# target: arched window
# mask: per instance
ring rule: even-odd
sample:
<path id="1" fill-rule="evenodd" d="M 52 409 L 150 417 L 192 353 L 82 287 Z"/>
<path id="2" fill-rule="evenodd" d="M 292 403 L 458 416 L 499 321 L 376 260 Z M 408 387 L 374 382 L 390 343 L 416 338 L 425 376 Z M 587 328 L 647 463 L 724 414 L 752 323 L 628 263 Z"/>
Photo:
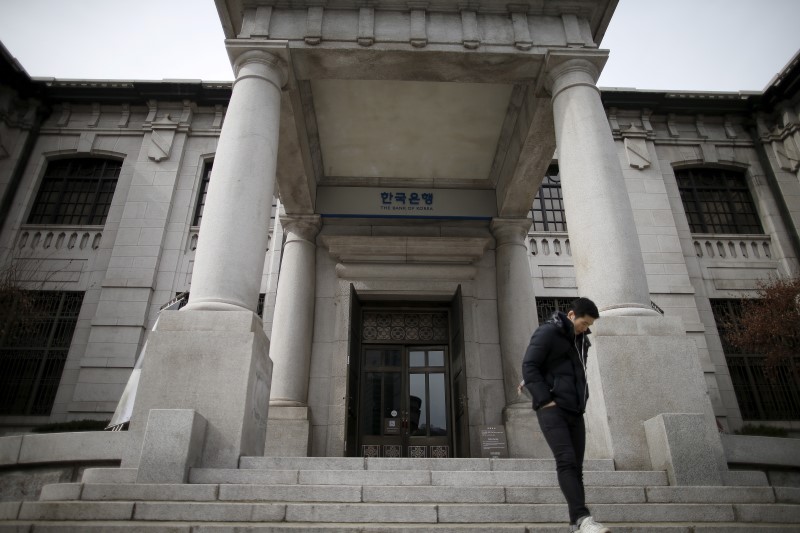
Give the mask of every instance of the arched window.
<path id="1" fill-rule="evenodd" d="M 713 168 L 676 169 L 675 175 L 690 228 L 692 233 L 741 234 L 763 234 L 763 229 L 744 175 L 743 173 L 729 170 Z"/>
<path id="2" fill-rule="evenodd" d="M 533 206 L 531 210 L 534 231 L 557 232 L 567 232 L 567 225 L 565 215 L 561 185 L 558 166 L 552 164 L 548 169 L 547 173 L 534 200 Z"/>
<path id="3" fill-rule="evenodd" d="M 27 223 L 32 224 L 95 225 L 104 225 L 106 220 L 121 169 L 121 162 L 116 160 L 89 158 L 65 159 L 49 162 Z"/>

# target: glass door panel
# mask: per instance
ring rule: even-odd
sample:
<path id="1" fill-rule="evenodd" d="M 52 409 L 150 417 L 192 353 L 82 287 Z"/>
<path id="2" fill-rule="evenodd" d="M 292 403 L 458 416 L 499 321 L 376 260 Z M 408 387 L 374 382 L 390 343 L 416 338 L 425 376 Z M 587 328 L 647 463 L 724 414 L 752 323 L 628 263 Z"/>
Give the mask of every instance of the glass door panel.
<path id="1" fill-rule="evenodd" d="M 363 353 L 360 438 L 361 442 L 361 455 L 380 457 L 451 457 L 450 404 L 448 385 L 446 348 L 442 347 L 403 347 L 374 346 L 363 349 Z"/>

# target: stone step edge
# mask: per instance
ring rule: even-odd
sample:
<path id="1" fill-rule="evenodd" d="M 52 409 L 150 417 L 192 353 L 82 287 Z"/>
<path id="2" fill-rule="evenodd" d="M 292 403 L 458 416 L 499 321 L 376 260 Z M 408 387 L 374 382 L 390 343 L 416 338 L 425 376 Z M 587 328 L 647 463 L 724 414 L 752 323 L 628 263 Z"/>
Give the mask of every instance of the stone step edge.
<path id="1" fill-rule="evenodd" d="M 44 521 L 40 520 L 10 520 L 0 522 L 0 526 L 17 527 L 31 526 L 44 528 L 48 531 L 72 526 L 77 527 L 76 531 L 93 530 L 105 533 L 108 527 L 130 528 L 136 531 L 166 527 L 175 528 L 186 528 L 185 533 L 191 533 L 195 527 L 210 528 L 234 528 L 243 527 L 250 531 L 267 530 L 274 528 L 281 530 L 291 529 L 304 530 L 310 529 L 321 530 L 330 530 L 336 533 L 353 533 L 395 531 L 445 530 L 450 531 L 479 531 L 483 533 L 489 528 L 502 531 L 513 531 L 521 533 L 563 533 L 566 527 L 562 524 L 528 522 L 524 525 L 509 523 L 451 524 L 412 523 L 398 524 L 388 524 L 377 522 L 296 522 L 261 522 L 257 524 L 250 522 L 153 521 L 100 520 L 91 522 L 76 520 Z M 694 522 L 655 523 L 651 522 L 603 522 L 609 528 L 624 528 L 627 533 L 649 533 L 655 530 L 666 533 L 713 533 L 721 533 L 729 531 L 752 531 L 754 527 L 761 531 L 766 529 L 781 531 L 797 531 L 797 524 L 791 524 L 744 522 L 722 522 L 698 525 Z"/>
<path id="2" fill-rule="evenodd" d="M 38 501 L 129 501 L 152 502 L 166 501 L 173 502 L 229 502 L 300 503 L 391 503 L 374 497 L 365 500 L 364 490 L 382 492 L 418 493 L 423 494 L 432 490 L 438 491 L 447 489 L 460 491 L 488 490 L 503 491 L 502 500 L 478 501 L 466 495 L 462 502 L 456 499 L 438 500 L 406 500 L 401 503 L 459 503 L 479 505 L 483 503 L 533 504 L 537 502 L 521 502 L 514 493 L 542 491 L 560 495 L 559 487 L 473 486 L 445 487 L 435 486 L 407 486 L 343 485 L 336 487 L 329 485 L 220 484 L 99 484 L 64 483 L 44 485 Z M 588 486 L 589 492 L 606 491 L 611 494 L 611 498 L 598 501 L 594 495 L 587 495 L 589 504 L 665 503 L 674 504 L 691 504 L 714 503 L 730 504 L 741 503 L 758 504 L 781 503 L 791 504 L 800 502 L 793 498 L 786 498 L 783 491 L 768 487 L 633 486 L 626 487 Z M 309 499 L 272 499 L 253 497 L 220 499 L 220 487 L 224 487 L 226 492 L 249 489 L 253 491 L 299 487 L 309 491 L 329 492 L 333 489 L 349 490 L 357 489 L 359 499 L 336 500 L 331 498 Z M 95 490 L 104 488 L 120 495 L 111 497 L 87 497 L 83 488 L 88 485 Z M 155 494 L 146 495 L 148 491 L 158 494 L 159 490 L 181 493 L 169 498 L 162 498 Z M 623 494 L 627 500 L 613 501 L 614 491 Z M 141 498 L 132 493 L 144 493 Z M 559 502 L 538 502 L 540 503 L 563 503 Z M 197 493 L 205 489 L 205 494 Z"/>
<path id="3" fill-rule="evenodd" d="M 418 516 L 423 509 L 430 518 L 418 523 L 459 525 L 482 523 L 528 523 L 513 514 L 516 509 L 532 510 L 550 515 L 553 511 L 564 508 L 566 504 L 485 504 L 484 513 L 496 514 L 496 520 L 473 520 L 453 519 L 454 515 L 474 506 L 462 504 L 361 504 L 343 503 L 321 504 L 312 503 L 268 504 L 232 502 L 210 504 L 209 502 L 100 502 L 20 502 L 18 510 L 7 509 L 3 519 L 8 520 L 39 521 L 86 520 L 90 522 L 103 521 L 130 521 L 134 523 L 188 521 L 181 514 L 187 510 L 204 508 L 211 515 L 196 522 L 213 523 L 233 520 L 223 518 L 214 521 L 214 515 L 229 509 L 249 509 L 250 523 L 280 520 L 285 522 L 306 523 L 320 521 L 301 518 L 289 519 L 290 513 L 297 515 L 332 512 L 334 516 L 344 508 L 358 507 L 372 515 L 380 509 L 380 519 L 388 512 L 394 515 L 406 508 L 413 508 Z M 741 518 L 743 523 L 770 524 L 800 524 L 800 505 L 780 504 L 595 504 L 592 508 L 602 520 L 612 522 L 610 518 L 602 518 L 607 513 L 619 513 L 630 507 L 624 514 L 628 524 L 643 522 L 643 516 L 654 516 L 650 511 L 660 511 L 667 514 L 646 523 L 679 524 L 685 521 L 678 512 L 691 507 L 692 523 L 724 521 Z M 373 523 L 366 514 L 365 519 L 357 523 Z M 559 518 L 542 523 L 560 523 Z M 337 518 L 324 523 L 341 523 Z M 412 523 L 394 519 L 393 523 Z M 138 516 L 140 507 L 144 516 Z M 270 520 L 269 513 L 276 517 Z M 68 514 L 71 506 L 73 515 Z"/>

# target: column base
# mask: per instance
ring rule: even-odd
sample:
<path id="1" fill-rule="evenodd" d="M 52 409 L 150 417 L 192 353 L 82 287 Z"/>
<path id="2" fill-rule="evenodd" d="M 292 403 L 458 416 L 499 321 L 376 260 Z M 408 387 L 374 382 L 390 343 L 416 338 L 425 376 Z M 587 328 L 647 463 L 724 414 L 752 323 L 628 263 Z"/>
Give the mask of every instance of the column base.
<path id="1" fill-rule="evenodd" d="M 548 459 L 552 458 L 552 453 L 539 426 L 537 417 L 529 402 L 510 404 L 503 409 L 503 417 L 510 458 L 525 458 Z"/>
<path id="2" fill-rule="evenodd" d="M 587 408 L 587 456 L 613 458 L 617 470 L 646 470 L 654 468 L 644 423 L 665 413 L 696 414 L 702 421 L 703 438 L 697 440 L 697 446 L 707 447 L 699 455 L 712 458 L 723 479 L 727 466 L 695 344 L 686 334 L 679 317 L 604 316 L 594 324 L 588 367 L 590 399 Z M 674 454 L 673 461 L 680 461 L 689 455 Z"/>
<path id="3" fill-rule="evenodd" d="M 251 312 L 181 311 L 162 311 L 157 328 L 151 333 L 147 343 L 129 431 L 132 442 L 130 452 L 123 458 L 122 467 L 138 467 L 148 415 L 152 409 L 192 409 L 207 422 L 204 446 L 197 465 L 208 468 L 237 468 L 240 455 L 262 456 L 265 444 L 272 370 L 272 364 L 268 356 L 269 344 L 259 318 Z"/>
<path id="4" fill-rule="evenodd" d="M 265 447 L 264 456 L 275 457 L 310 457 L 311 437 L 311 423 L 308 407 L 274 405 L 273 403 L 270 407 L 267 429 L 268 436 Z"/>

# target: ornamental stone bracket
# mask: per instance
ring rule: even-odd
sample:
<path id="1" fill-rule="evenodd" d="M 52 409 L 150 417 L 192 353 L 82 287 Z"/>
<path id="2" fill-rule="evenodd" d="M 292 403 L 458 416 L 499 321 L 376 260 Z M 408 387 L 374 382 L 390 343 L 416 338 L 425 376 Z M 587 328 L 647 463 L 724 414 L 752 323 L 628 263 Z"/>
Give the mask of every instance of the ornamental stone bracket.
<path id="1" fill-rule="evenodd" d="M 5 159 L 9 157 L 9 153 L 6 147 L 5 147 L 2 135 L 0 135 L 0 159 Z"/>

